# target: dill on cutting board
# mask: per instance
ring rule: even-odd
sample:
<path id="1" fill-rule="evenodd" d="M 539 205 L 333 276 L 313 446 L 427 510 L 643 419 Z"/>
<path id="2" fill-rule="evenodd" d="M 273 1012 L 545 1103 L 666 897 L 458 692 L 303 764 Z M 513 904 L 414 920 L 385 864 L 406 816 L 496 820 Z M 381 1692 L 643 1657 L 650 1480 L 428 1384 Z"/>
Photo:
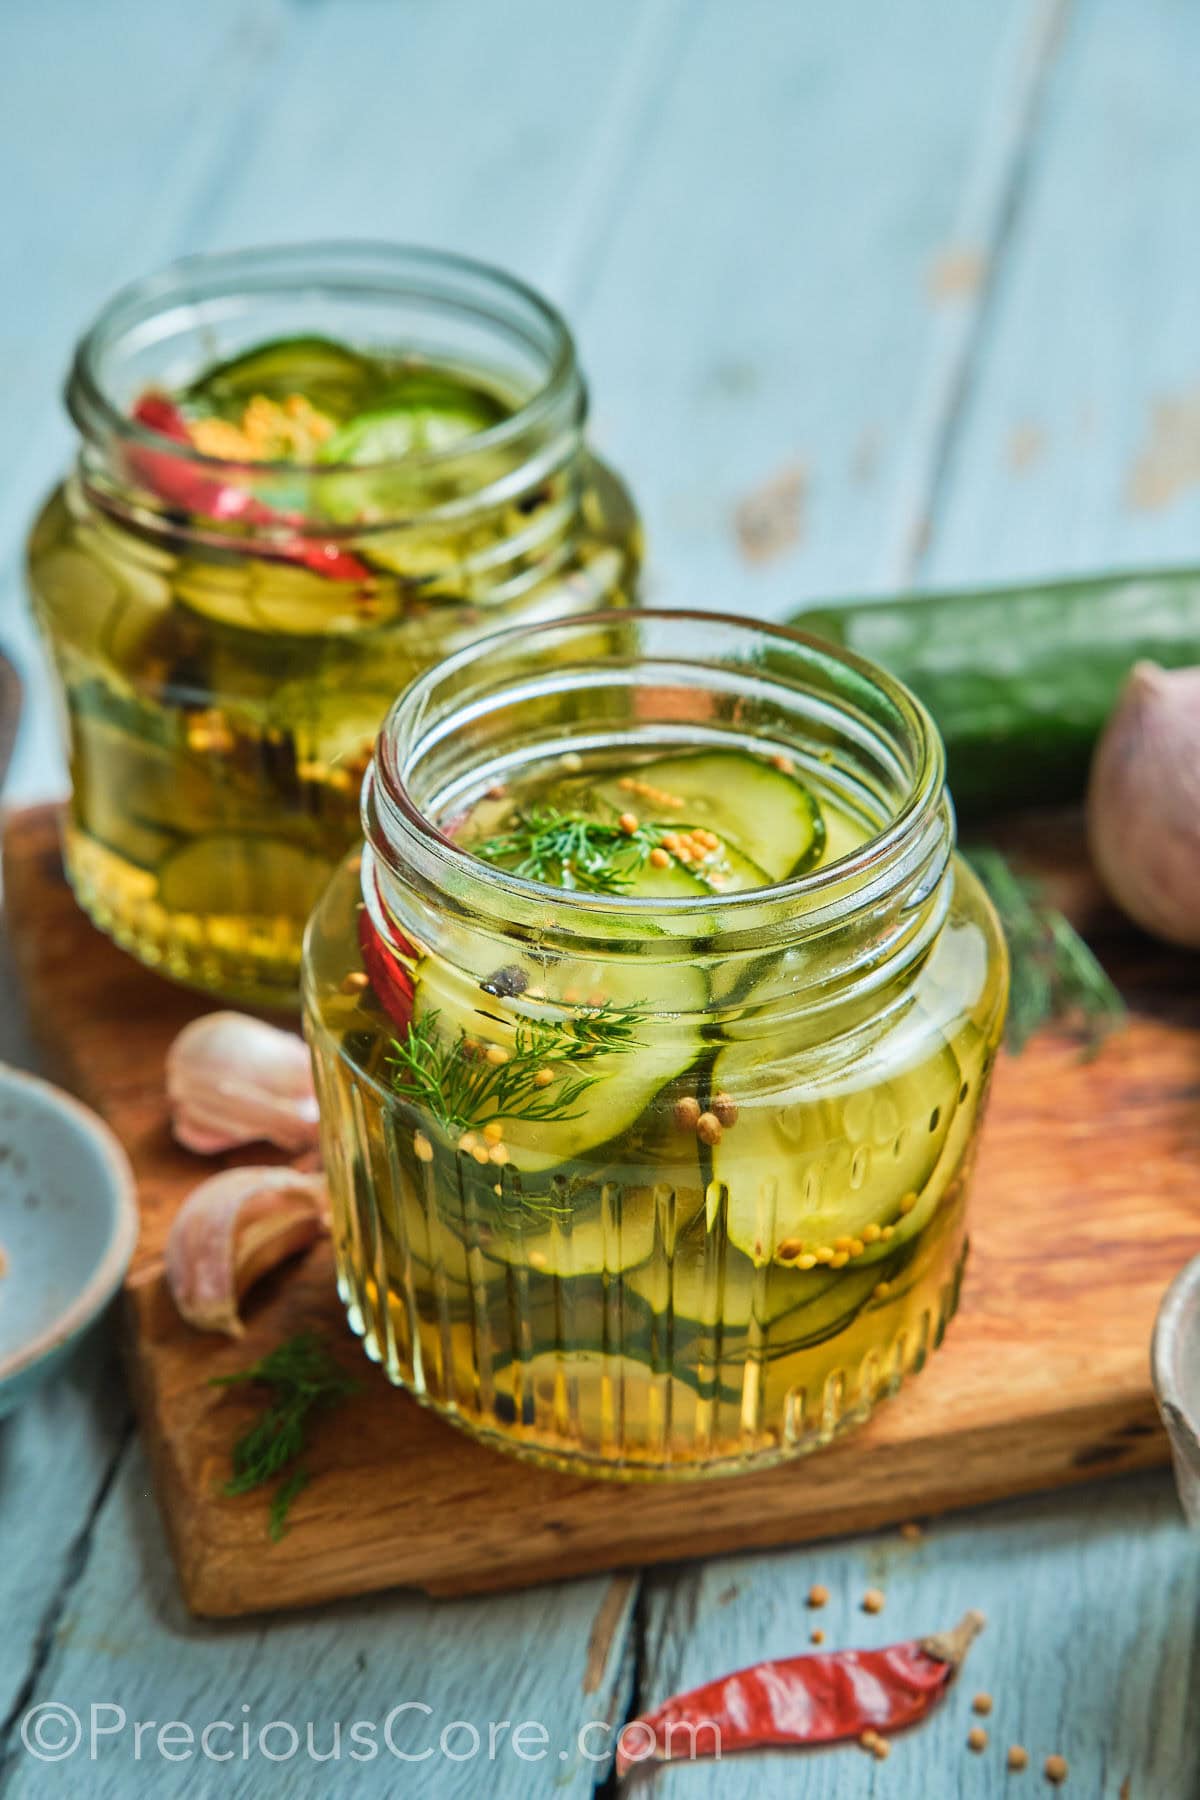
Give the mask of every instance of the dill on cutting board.
<path id="1" fill-rule="evenodd" d="M 273 1494 L 268 1517 L 268 1537 L 276 1543 L 285 1535 L 290 1508 L 311 1481 L 311 1473 L 298 1462 L 307 1447 L 311 1415 L 339 1403 L 358 1391 L 359 1384 L 345 1373 L 322 1340 L 308 1331 L 288 1339 L 247 1369 L 209 1379 L 212 1386 L 258 1385 L 269 1391 L 268 1402 L 259 1417 L 235 1442 L 232 1454 L 233 1474 L 221 1490 L 228 1497 L 245 1494 L 282 1476 Z"/>
<path id="2" fill-rule="evenodd" d="M 996 908 L 1010 950 L 1011 984 L 1005 1043 L 1017 1053 L 1044 1024 L 1060 1022 L 1082 1026 L 1089 1049 L 1094 1051 L 1108 1032 L 1126 1021 L 1126 1003 L 1088 946 L 1061 913 L 1045 902 L 1039 883 L 1018 875 L 1000 852 L 989 846 L 975 846 L 962 851 Z"/>

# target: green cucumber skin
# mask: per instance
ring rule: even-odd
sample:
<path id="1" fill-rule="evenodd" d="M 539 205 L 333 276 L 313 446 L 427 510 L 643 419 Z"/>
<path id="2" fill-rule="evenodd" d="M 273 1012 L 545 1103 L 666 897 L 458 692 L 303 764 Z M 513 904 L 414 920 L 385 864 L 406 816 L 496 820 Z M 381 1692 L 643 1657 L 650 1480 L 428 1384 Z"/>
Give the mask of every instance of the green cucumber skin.
<path id="1" fill-rule="evenodd" d="M 1182 569 L 1116 574 L 998 588 L 917 594 L 890 600 L 849 602 L 803 610 L 789 621 L 793 627 L 835 643 L 880 664 L 912 688 L 932 714 L 946 744 L 949 786 L 960 815 L 969 816 L 1023 804 L 1079 801 L 1085 792 L 1091 752 L 1132 665 L 1144 659 L 1168 668 L 1200 663 L 1200 570 Z"/>

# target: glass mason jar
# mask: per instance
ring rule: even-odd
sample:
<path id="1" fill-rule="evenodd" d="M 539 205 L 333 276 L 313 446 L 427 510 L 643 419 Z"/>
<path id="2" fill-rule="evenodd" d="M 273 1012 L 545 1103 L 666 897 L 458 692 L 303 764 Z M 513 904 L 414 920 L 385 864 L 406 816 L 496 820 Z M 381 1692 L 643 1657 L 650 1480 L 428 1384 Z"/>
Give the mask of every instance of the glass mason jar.
<path id="1" fill-rule="evenodd" d="M 303 922 L 334 865 L 358 836 L 358 792 L 377 726 L 394 697 L 419 670 L 499 625 L 628 603 L 640 560 L 640 528 L 624 486 L 585 447 L 586 393 L 566 324 L 540 296 L 501 272 L 453 256 L 378 245 L 332 244 L 192 258 L 122 292 L 79 344 L 66 397 L 82 440 L 77 465 L 35 522 L 29 555 L 34 604 L 64 692 L 73 796 L 64 831 L 67 872 L 82 906 L 102 929 L 147 963 L 200 988 L 272 1004 L 295 1000 Z M 201 453 L 130 416 L 142 395 L 180 393 L 202 372 L 275 339 L 289 352 L 377 353 L 485 384 L 506 408 L 500 422 L 444 445 L 367 463 L 240 462 Z"/>
<path id="2" fill-rule="evenodd" d="M 387 717 L 364 790 L 365 849 L 345 862 L 313 916 L 305 944 L 305 1012 L 317 1075 L 341 1295 L 370 1355 L 415 1396 L 487 1442 L 577 1472 L 637 1476 L 731 1471 L 814 1449 L 863 1419 L 937 1348 L 956 1306 L 966 1251 L 966 1184 L 1007 996 L 1006 950 L 988 900 L 957 856 L 940 739 L 923 708 L 889 675 L 811 638 L 726 617 L 644 611 L 508 631 L 420 676 Z M 570 769 L 729 749 L 798 774 L 828 810 L 831 854 L 810 873 L 743 892 L 649 898 L 551 888 L 473 856 L 454 840 L 465 806 L 554 758 Z M 471 1130 L 488 1066 L 511 1069 L 539 1042 L 549 1058 L 511 1117 Z M 629 1029 L 588 1058 L 589 1034 L 613 1003 Z M 539 1082 L 560 1105 L 538 1120 Z M 859 824 L 838 842 L 838 818 Z"/>

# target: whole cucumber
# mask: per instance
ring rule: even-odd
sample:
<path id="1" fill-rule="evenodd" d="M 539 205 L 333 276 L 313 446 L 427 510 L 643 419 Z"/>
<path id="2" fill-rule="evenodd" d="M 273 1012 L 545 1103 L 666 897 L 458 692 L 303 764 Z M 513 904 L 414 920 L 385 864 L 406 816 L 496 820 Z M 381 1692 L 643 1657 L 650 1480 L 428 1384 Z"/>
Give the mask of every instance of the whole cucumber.
<path id="1" fill-rule="evenodd" d="M 884 600 L 837 603 L 803 610 L 788 622 L 796 628 L 836 643 L 882 665 L 912 688 L 931 713 L 946 743 L 949 784 L 960 814 L 971 815 L 1018 805 L 1079 800 L 1084 794 L 1092 749 L 1133 663 L 1147 659 L 1168 668 L 1200 663 L 1200 570 L 1181 569 L 1116 574 L 984 589 L 912 594 Z"/>

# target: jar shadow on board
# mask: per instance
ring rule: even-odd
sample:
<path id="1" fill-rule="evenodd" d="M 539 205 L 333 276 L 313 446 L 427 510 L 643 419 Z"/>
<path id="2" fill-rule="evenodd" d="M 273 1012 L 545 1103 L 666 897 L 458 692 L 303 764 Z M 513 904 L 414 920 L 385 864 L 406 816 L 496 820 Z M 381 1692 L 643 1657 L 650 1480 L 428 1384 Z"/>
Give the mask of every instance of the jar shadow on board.
<path id="1" fill-rule="evenodd" d="M 730 1472 L 818 1448 L 866 1417 L 936 1349 L 956 1306 L 965 1257 L 969 1170 L 1007 997 L 1007 960 L 996 920 L 974 876 L 955 856 L 941 745 L 924 709 L 888 675 L 810 638 L 733 619 L 651 612 L 601 615 L 503 634 L 421 676 L 388 716 L 364 790 L 365 848 L 345 862 L 313 917 L 306 940 L 305 1003 L 333 1202 L 339 1287 L 355 1330 L 392 1380 L 481 1439 L 556 1466 L 623 1477 Z"/>
<path id="2" fill-rule="evenodd" d="M 623 485 L 586 447 L 586 394 L 568 329 L 549 303 L 505 274 L 453 256 L 381 245 L 331 244 L 191 258 L 118 294 L 78 346 L 66 397 L 81 439 L 77 463 L 42 511 L 31 534 L 30 577 L 35 610 L 62 688 L 73 794 L 63 833 L 67 871 L 79 901 L 98 926 L 146 963 L 190 984 L 245 1000 L 294 1004 L 303 923 L 332 868 L 357 837 L 359 788 L 379 722 L 398 692 L 424 667 L 498 627 L 630 602 L 640 559 L 639 525 Z"/>

